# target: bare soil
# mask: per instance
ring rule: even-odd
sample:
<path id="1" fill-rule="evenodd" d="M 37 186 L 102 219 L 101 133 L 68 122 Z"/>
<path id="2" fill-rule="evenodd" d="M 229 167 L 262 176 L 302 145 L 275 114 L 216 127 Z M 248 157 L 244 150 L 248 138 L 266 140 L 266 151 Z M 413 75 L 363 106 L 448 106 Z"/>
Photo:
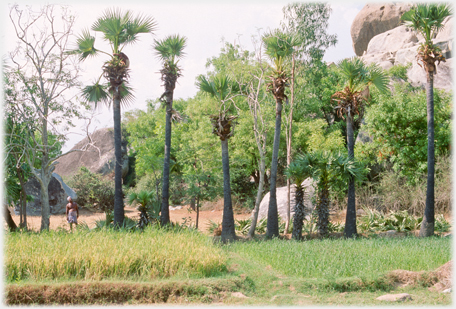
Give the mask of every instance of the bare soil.
<path id="1" fill-rule="evenodd" d="M 199 230 L 207 233 L 208 231 L 210 221 L 218 223 L 222 223 L 223 210 L 218 207 L 213 208 L 212 210 L 207 207 L 202 207 L 199 213 L 199 222 L 198 226 Z M 170 221 L 181 224 L 186 220 L 188 224 L 190 222 L 194 225 L 196 221 L 196 211 L 189 211 L 192 209 L 187 205 L 184 206 L 170 207 Z M 105 216 L 104 212 L 93 212 L 85 208 L 81 207 L 78 222 L 87 224 L 89 228 L 94 228 L 96 224 L 96 221 L 105 220 Z M 70 228 L 66 220 L 66 214 L 60 215 L 51 215 L 50 220 L 50 230 L 64 229 L 69 230 Z M 41 216 L 27 216 L 27 222 L 28 228 L 35 231 L 39 231 L 41 224 Z M 125 206 L 125 216 L 139 221 L 139 212 L 135 207 Z M 250 213 L 234 213 L 234 219 L 246 219 L 250 217 Z M 20 218 L 11 211 L 11 214 L 16 224 L 19 225 Z"/>

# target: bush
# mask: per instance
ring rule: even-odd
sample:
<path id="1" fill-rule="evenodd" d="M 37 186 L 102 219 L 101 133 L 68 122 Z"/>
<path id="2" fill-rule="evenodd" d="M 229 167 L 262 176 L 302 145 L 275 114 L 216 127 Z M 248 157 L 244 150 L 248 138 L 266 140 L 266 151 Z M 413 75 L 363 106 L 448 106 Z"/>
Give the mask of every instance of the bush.
<path id="1" fill-rule="evenodd" d="M 81 206 L 91 209 L 106 211 L 114 209 L 114 184 L 113 182 L 102 178 L 100 175 L 93 173 L 85 167 L 81 167 L 77 174 L 73 176 L 73 178 L 68 181 L 68 185 L 73 188 L 78 196 L 77 203 Z"/>

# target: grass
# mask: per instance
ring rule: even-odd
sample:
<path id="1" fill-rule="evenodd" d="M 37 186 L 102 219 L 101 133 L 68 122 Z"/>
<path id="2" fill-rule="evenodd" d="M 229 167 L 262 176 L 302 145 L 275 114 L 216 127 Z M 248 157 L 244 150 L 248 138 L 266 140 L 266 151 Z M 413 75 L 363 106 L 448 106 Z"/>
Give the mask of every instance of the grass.
<path id="1" fill-rule="evenodd" d="M 80 231 L 72 233 L 50 231 L 45 233 L 11 233 L 6 236 L 5 269 L 7 282 L 15 282 L 23 280 L 30 280 L 34 281 L 76 279 L 84 280 L 121 279 L 149 280 L 156 278 L 165 278 L 173 276 L 193 277 L 210 277 L 226 271 L 226 257 L 220 248 L 214 247 L 206 236 L 195 232 L 189 231 L 172 232 L 158 229 L 148 228 L 143 233 L 135 232 L 126 233 L 109 230 L 93 231 Z"/>
<path id="2" fill-rule="evenodd" d="M 391 270 L 400 269 L 415 271 L 432 270 L 448 262 L 451 258 L 451 240 L 447 238 L 440 238 L 436 237 L 423 239 L 412 237 L 405 238 L 345 239 L 336 239 L 314 240 L 300 242 L 275 240 L 264 242 L 234 243 L 227 250 L 233 251 L 246 258 L 261 262 L 268 265 L 286 275 L 302 278 L 316 278 L 321 279 L 348 278 L 353 277 L 371 279 L 382 275 Z"/>
<path id="3" fill-rule="evenodd" d="M 87 305 L 172 303 L 177 304 L 270 305 L 382 305 L 375 298 L 388 292 L 412 294 L 413 298 L 407 305 L 451 304 L 451 295 L 427 291 L 434 281 L 420 282 L 416 285 L 398 288 L 387 273 L 392 270 L 432 271 L 451 260 L 451 239 L 446 237 L 417 238 L 413 237 L 357 239 L 353 240 L 339 239 L 313 240 L 300 242 L 284 240 L 238 242 L 223 246 L 216 245 L 206 236 L 190 230 L 148 229 L 143 232 L 117 232 L 108 230 L 92 231 L 33 233 L 7 233 L 5 262 L 6 279 L 5 300 L 8 305 L 53 304 L 76 304 Z M 245 297 L 235 297 L 233 292 L 241 292 Z"/>

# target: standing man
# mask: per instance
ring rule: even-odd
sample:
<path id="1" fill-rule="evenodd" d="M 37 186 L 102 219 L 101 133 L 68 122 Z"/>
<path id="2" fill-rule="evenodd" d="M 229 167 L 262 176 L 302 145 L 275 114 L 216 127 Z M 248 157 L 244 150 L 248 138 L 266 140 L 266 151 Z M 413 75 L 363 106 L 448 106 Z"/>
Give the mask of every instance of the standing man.
<path id="1" fill-rule="evenodd" d="M 66 210 L 67 220 L 70 225 L 70 230 L 72 230 L 72 225 L 73 223 L 77 225 L 78 225 L 77 219 L 79 216 L 79 212 L 77 204 L 74 202 L 70 196 L 68 196 L 67 201 L 68 199 L 68 203 L 66 206 Z"/>

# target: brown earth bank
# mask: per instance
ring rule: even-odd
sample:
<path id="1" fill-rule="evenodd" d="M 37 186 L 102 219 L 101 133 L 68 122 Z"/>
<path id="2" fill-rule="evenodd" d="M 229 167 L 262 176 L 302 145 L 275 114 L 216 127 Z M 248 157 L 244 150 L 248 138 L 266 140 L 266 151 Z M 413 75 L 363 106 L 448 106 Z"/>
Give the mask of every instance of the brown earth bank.
<path id="1" fill-rule="evenodd" d="M 250 279 L 244 275 L 223 279 L 205 279 L 195 280 L 165 281 L 143 283 L 131 282 L 79 282 L 50 284 L 42 283 L 21 285 L 17 284 L 10 284 L 5 287 L 5 305 L 114 305 L 151 304 L 171 304 L 175 305 L 196 304 L 228 305 L 233 303 L 233 298 L 237 298 L 234 303 L 241 306 L 248 297 L 241 293 L 250 291 L 252 283 Z M 400 287 L 408 286 L 415 287 L 427 287 L 430 292 L 441 292 L 451 287 L 452 260 L 434 271 L 424 272 L 416 272 L 401 270 L 397 270 L 387 273 L 382 280 L 382 286 L 389 285 L 391 290 Z M 364 283 L 358 281 L 361 291 Z M 259 304 L 267 304 L 269 301 L 263 300 Z"/>

